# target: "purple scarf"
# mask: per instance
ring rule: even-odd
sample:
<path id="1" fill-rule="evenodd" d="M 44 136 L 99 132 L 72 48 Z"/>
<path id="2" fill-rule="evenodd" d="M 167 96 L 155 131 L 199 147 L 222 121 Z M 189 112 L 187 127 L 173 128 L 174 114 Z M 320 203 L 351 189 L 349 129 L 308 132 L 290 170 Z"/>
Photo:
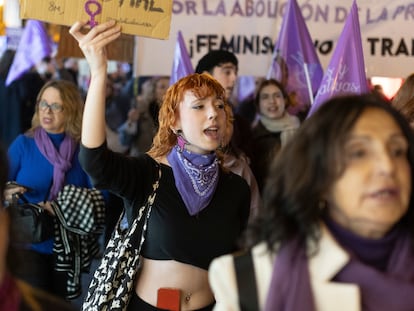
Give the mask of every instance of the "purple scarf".
<path id="1" fill-rule="evenodd" d="M 59 148 L 59 151 L 56 149 L 46 131 L 43 128 L 39 127 L 34 131 L 34 139 L 37 146 L 42 154 L 53 166 L 53 183 L 50 192 L 49 199 L 52 200 L 56 198 L 58 193 L 63 187 L 65 179 L 65 175 L 67 171 L 71 168 L 72 164 L 71 162 L 77 146 L 77 142 L 68 135 L 66 135 Z"/>
<path id="2" fill-rule="evenodd" d="M 175 180 L 175 184 L 181 196 L 190 215 L 193 216 L 197 214 L 206 207 L 208 206 L 214 194 L 218 182 L 219 170 L 219 165 L 215 152 L 209 154 L 203 155 L 191 153 L 180 146 L 176 145 L 167 156 L 167 158 L 172 168 Z"/>
<path id="3" fill-rule="evenodd" d="M 347 250 L 351 253 L 351 260 L 335 277 L 333 282 L 357 284 L 361 292 L 361 308 L 365 311 L 387 311 L 391 310 L 406 311 L 414 310 L 414 253 L 411 236 L 407 233 L 399 233 L 395 245 L 391 253 L 385 273 L 365 264 L 352 255 L 352 251 Z M 298 241 L 293 241 L 284 245 L 280 250 L 275 261 L 268 296 L 265 307 L 265 311 L 316 311 L 310 281 L 307 259 L 305 255 L 305 248 L 299 246 Z"/>
<path id="4" fill-rule="evenodd" d="M 315 311 L 312 291 L 310 285 L 310 281 L 305 248 L 300 246 L 299 241 L 295 240 L 285 244 L 280 250 L 274 263 L 268 297 L 265 306 L 265 311 Z"/>

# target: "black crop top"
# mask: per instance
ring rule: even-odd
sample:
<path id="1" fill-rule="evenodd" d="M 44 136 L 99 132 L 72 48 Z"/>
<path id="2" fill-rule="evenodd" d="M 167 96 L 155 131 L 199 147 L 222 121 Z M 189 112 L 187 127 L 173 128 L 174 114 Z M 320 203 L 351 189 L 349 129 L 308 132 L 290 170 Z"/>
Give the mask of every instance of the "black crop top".
<path id="1" fill-rule="evenodd" d="M 238 175 L 221 171 L 218 186 L 211 202 L 208 207 L 195 216 L 189 214 L 176 187 L 171 167 L 161 164 L 162 175 L 150 217 L 145 241 L 142 252 L 143 257 L 158 260 L 174 260 L 207 270 L 212 259 L 221 255 L 237 251 L 237 240 L 247 224 L 250 206 L 250 189 L 246 181 Z M 145 154 L 135 158 L 126 158 L 110 151 L 103 146 L 98 148 L 90 149 L 82 147 L 79 158 L 83 167 L 91 177 L 93 182 L 96 187 L 113 191 L 123 197 L 133 206 L 140 206 L 151 191 L 152 182 L 158 177 L 158 165 L 152 158 Z M 129 223 L 135 217 L 136 207 L 128 213 Z"/>

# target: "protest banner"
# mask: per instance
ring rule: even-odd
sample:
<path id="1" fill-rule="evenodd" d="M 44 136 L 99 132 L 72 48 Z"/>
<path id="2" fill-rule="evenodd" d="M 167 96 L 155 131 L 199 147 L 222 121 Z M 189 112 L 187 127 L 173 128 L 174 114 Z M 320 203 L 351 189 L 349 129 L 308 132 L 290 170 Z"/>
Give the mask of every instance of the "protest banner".
<path id="1" fill-rule="evenodd" d="M 139 37 L 137 40 L 135 68 L 135 75 L 169 75 L 172 65 L 177 33 L 181 31 L 194 67 L 200 58 L 211 49 L 223 48 L 235 52 L 240 61 L 239 75 L 265 76 L 271 63 L 273 50 L 281 25 L 288 0 L 174 0 L 172 4 L 172 20 L 169 40 L 162 41 Z M 414 2 L 410 0 L 358 0 L 358 7 L 366 71 L 367 76 L 404 77 L 410 74 L 413 67 L 414 45 L 414 35 L 411 29 L 414 18 Z M 340 35 L 353 0 L 297 0 L 299 6 L 315 46 L 319 58 L 324 69 L 327 67 Z"/>

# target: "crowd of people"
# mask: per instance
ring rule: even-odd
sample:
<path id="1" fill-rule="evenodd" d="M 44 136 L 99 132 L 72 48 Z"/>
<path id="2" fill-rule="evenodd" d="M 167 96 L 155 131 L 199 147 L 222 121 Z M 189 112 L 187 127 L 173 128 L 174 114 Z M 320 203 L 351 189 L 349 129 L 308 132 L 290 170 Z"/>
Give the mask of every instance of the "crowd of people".
<path id="1" fill-rule="evenodd" d="M 392 101 L 377 93 L 332 97 L 307 120 L 289 113 L 291 98 L 281 81 L 259 78 L 254 95 L 240 107 L 233 94 L 238 78 L 238 59 L 234 53 L 222 50 L 212 50 L 198 60 L 195 72 L 170 85 L 168 76 L 149 77 L 145 80 L 120 78 L 109 74 L 105 47 L 120 36 L 122 30 L 113 20 L 84 31 L 85 23 L 77 21 L 69 31 L 79 44 L 90 69 L 90 78 L 86 94 L 77 84 L 75 71 L 62 70 L 52 76 L 40 76 L 40 86 L 15 83 L 1 92 L 23 87 L 37 92 L 31 102 L 30 121 L 13 140 L 0 142 L 8 151 L 0 150 L 0 310 L 49 310 L 51 305 L 61 310 L 75 309 L 69 302 L 82 294 L 80 279 L 82 273 L 90 273 L 91 260 L 99 256 L 117 225 L 131 226 L 157 182 L 157 188 L 142 247 L 136 240 L 132 246 L 139 250 L 140 265 L 133 277 L 132 291 L 123 293 L 121 310 L 163 310 L 161 291 L 181 310 L 307 310 L 399 310 L 414 310 L 414 270 L 411 263 L 414 258 L 413 205 L 412 177 L 414 172 L 414 134 L 411 127 L 414 122 L 414 76 L 408 76 Z M 17 222 L 10 210 L 25 201 L 39 206 L 48 217 L 42 225 L 49 233 L 40 241 L 20 242 L 15 234 Z M 4 81 L 13 55 L 7 50 L 0 62 L 0 78 Z"/>

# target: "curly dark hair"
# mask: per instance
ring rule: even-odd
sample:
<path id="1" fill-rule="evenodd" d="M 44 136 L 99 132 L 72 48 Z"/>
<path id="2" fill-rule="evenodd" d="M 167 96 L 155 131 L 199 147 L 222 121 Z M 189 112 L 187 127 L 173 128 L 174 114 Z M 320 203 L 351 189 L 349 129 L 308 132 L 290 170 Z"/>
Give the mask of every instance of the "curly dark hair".
<path id="1" fill-rule="evenodd" d="M 237 67 L 238 67 L 238 60 L 235 54 L 229 51 L 223 50 L 211 50 L 201 58 L 197 64 L 195 69 L 195 73 L 200 73 L 206 72 L 212 73 L 215 66 L 220 66 L 225 63 L 231 63 Z"/>
<path id="2" fill-rule="evenodd" d="M 266 241 L 271 250 L 276 250 L 282 243 L 297 237 L 302 243 L 309 238 L 317 242 L 320 236 L 319 225 L 324 212 L 321 206 L 326 194 L 330 192 L 333 183 L 342 175 L 346 166 L 344 152 L 344 146 L 347 139 L 356 122 L 365 110 L 373 108 L 383 110 L 394 119 L 401 129 L 409 144 L 407 156 L 411 170 L 411 176 L 414 176 L 414 134 L 404 117 L 388 103 L 370 94 L 364 95 L 349 95 L 330 99 L 302 124 L 296 135 L 279 154 L 272 164 L 263 194 L 263 206 L 255 219 L 251 222 L 244 235 L 242 244 L 246 247 L 251 247 L 261 241 Z M 411 192 L 409 210 L 401 220 L 401 224 L 407 227 L 414 238 L 414 229 L 413 192 Z"/>

